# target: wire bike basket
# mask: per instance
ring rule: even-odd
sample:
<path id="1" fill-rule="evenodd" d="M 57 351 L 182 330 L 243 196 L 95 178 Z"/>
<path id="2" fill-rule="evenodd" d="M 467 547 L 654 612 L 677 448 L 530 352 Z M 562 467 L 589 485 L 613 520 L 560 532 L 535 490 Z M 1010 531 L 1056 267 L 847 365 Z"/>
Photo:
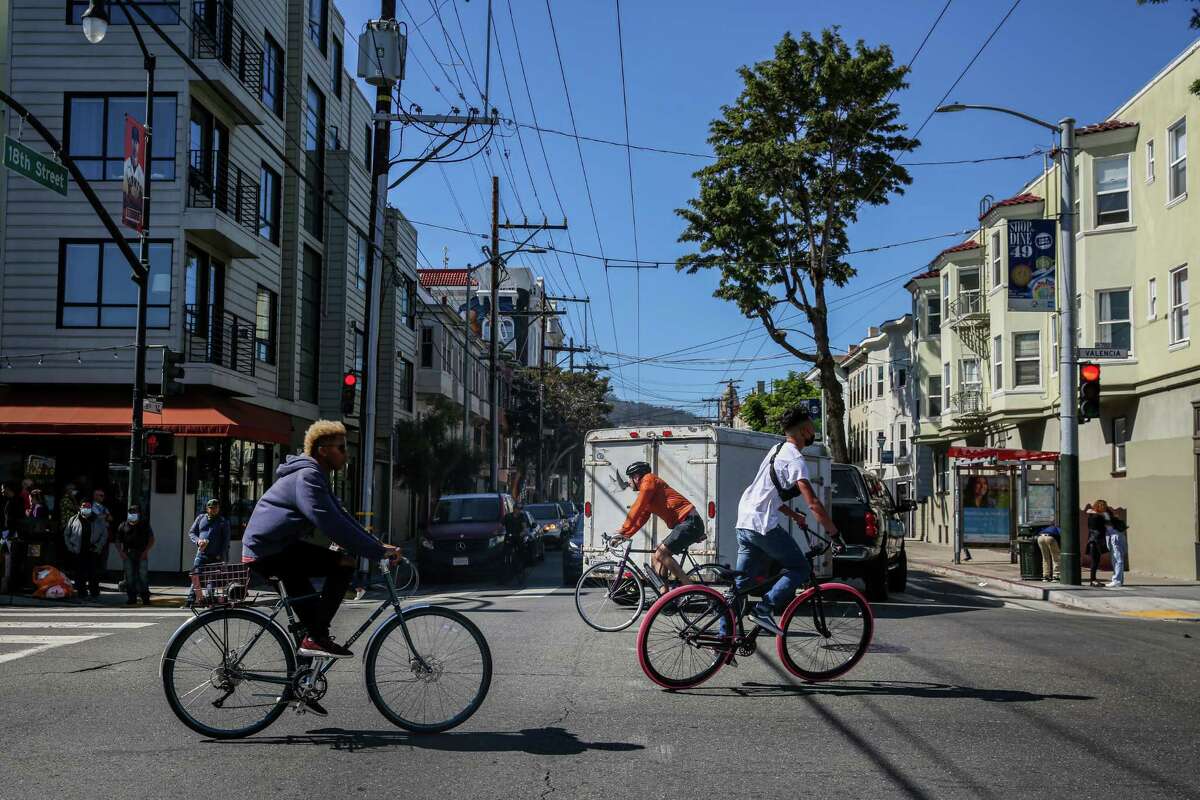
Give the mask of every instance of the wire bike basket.
<path id="1" fill-rule="evenodd" d="M 197 568 L 191 575 L 191 582 L 194 594 L 193 605 L 197 607 L 207 607 L 236 605 L 247 601 L 250 576 L 250 567 L 244 564 L 219 564 Z"/>

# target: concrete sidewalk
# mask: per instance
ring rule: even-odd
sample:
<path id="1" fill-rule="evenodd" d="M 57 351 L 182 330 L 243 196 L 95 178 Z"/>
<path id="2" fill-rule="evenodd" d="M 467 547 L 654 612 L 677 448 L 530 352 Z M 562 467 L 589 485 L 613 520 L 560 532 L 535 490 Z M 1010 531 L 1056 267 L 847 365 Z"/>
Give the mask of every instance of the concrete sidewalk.
<path id="1" fill-rule="evenodd" d="M 1185 621 L 1200 621 L 1200 583 L 1141 575 L 1127 571 L 1124 587 L 1114 589 L 1085 586 L 1067 586 L 1020 578 L 1019 565 L 1010 563 L 1008 549 L 972 548 L 972 560 L 954 564 L 952 548 L 909 539 L 906 545 L 910 567 L 934 574 L 970 582 L 984 591 L 990 589 L 1026 598 L 1050 602 L 1065 607 L 1121 617 Z M 1100 571 L 1097 579 L 1107 582 L 1111 576 L 1110 572 Z M 1084 582 L 1089 573 L 1084 570 Z"/>

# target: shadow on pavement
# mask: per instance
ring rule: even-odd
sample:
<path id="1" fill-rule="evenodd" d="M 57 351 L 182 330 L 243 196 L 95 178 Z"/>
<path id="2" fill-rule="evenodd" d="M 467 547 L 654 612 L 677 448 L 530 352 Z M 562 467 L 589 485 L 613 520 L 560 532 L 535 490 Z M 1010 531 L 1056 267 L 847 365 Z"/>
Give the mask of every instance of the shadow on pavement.
<path id="1" fill-rule="evenodd" d="M 394 747 L 407 747 L 448 752 L 476 753 L 481 752 L 514 752 L 551 756 L 577 755 L 590 751 L 626 752 L 644 749 L 643 745 L 621 742 L 584 742 L 575 734 L 559 726 L 507 732 L 479 732 L 420 735 L 397 731 L 374 731 L 333 728 L 314 729 L 305 734 L 271 737 L 258 737 L 241 740 L 207 740 L 208 744 L 233 745 L 310 745 L 351 752 L 355 751 Z"/>
<path id="2" fill-rule="evenodd" d="M 1019 703 L 1049 700 L 1095 700 L 1093 696 L 1069 694 L 1041 693 L 1015 689 L 980 688 L 931 682 L 875 681 L 838 681 L 821 684 L 766 684 L 749 682 L 739 686 L 670 690 L 674 693 L 687 695 L 721 697 L 755 697 L 776 698 L 780 697 L 897 696 L 924 699 L 969 699 L 1001 703 Z"/>

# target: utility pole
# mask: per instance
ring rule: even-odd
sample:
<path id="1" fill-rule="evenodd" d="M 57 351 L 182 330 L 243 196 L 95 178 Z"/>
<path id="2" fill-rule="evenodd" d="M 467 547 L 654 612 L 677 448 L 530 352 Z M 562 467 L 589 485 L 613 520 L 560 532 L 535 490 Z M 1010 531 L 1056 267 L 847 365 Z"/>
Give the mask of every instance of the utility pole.
<path id="1" fill-rule="evenodd" d="M 737 395 L 735 387 L 742 382 L 739 380 L 729 379 L 721 382 L 727 387 L 723 397 L 723 401 L 725 405 L 724 414 L 722 416 L 720 405 L 718 405 L 718 417 L 724 417 L 724 420 L 729 427 L 733 427 L 736 413 Z"/>
<path id="2" fill-rule="evenodd" d="M 1059 210 L 1060 248 L 1062 260 L 1060 298 L 1060 444 L 1059 469 L 1060 503 L 1059 520 L 1062 542 L 1060 561 L 1060 573 L 1067 585 L 1081 585 L 1081 570 L 1078 517 L 1079 498 L 1078 447 L 1078 419 L 1075 408 L 1077 397 L 1075 295 L 1075 222 L 1074 200 L 1076 188 L 1074 183 L 1075 119 L 1068 117 L 1059 121 L 1061 205 Z"/>

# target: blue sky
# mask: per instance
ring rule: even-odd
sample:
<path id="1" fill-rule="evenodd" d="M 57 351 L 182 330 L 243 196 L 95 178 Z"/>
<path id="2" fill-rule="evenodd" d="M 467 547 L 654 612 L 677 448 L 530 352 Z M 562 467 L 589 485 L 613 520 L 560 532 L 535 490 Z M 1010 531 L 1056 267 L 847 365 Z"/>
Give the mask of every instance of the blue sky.
<path id="1" fill-rule="evenodd" d="M 686 251 L 676 240 L 682 226 L 674 211 L 696 193 L 692 172 L 706 161 L 692 157 L 633 151 L 632 170 L 638 234 L 634 236 L 625 148 L 582 141 L 586 185 L 574 139 L 504 126 L 485 155 L 460 163 L 425 167 L 393 192 L 389 200 L 415 221 L 487 233 L 490 175 L 500 174 L 503 212 L 513 219 L 568 216 L 571 235 L 554 234 L 557 247 L 614 259 L 671 260 Z M 946 0 L 730 3 L 713 0 L 626 0 L 621 6 L 630 143 L 706 154 L 707 123 L 740 91 L 737 67 L 767 58 L 782 34 L 839 25 L 845 39 L 890 44 L 899 63 L 910 60 Z M 742 379 L 742 391 L 804 365 L 789 358 L 726 302 L 712 297 L 717 275 L 686 276 L 667 266 L 654 270 L 606 269 L 596 257 L 522 255 L 513 260 L 546 276 L 553 292 L 592 298 L 586 322 L 588 344 L 629 357 L 597 354 L 595 360 L 615 366 L 635 356 L 655 356 L 724 337 L 722 341 L 676 356 L 676 363 L 650 362 L 613 370 L 617 396 L 711 413 L 698 399 L 713 396 L 721 378 Z M 1104 118 L 1192 41 L 1187 3 L 1142 7 L 1133 0 L 1023 0 L 948 99 L 1010 106 L 1052 121 L 1070 115 L 1084 125 Z M 1009 196 L 1041 168 L 1041 158 L 970 165 L 912 167 L 913 185 L 887 206 L 865 210 L 850 239 L 854 250 L 972 228 L 982 195 Z M 399 17 L 411 27 L 405 98 L 433 114 L 455 105 L 481 104 L 475 83 L 483 84 L 486 0 L 399 0 Z M 545 0 L 493 0 L 498 48 L 492 51 L 491 105 L 508 118 L 568 132 L 573 129 Z M 577 131 L 584 136 L 623 141 L 625 137 L 615 6 L 613 0 L 550 0 Z M 1013 3 L 1008 0 L 953 0 L 913 67 L 909 88 L 896 96 L 910 130 L 916 130 Z M 918 270 L 958 237 L 948 238 L 853 256 L 858 275 L 844 290 L 833 290 L 831 332 L 839 349 L 862 338 L 868 326 L 906 312 L 909 298 L 897 277 Z M 1015 119 L 980 114 L 936 115 L 920 134 L 922 146 L 905 161 L 940 161 L 1026 153 L 1049 144 L 1048 134 Z M 459 266 L 479 261 L 482 239 L 418 224 L 422 260 Z M 340 0 L 348 31 L 356 35 L 378 7 L 378 0 Z M 567 318 L 568 333 L 583 341 L 586 317 L 576 305 Z M 429 138 L 411 129 L 404 133 L 403 152 L 411 157 Z M 514 24 L 526 73 L 520 70 Z"/>

